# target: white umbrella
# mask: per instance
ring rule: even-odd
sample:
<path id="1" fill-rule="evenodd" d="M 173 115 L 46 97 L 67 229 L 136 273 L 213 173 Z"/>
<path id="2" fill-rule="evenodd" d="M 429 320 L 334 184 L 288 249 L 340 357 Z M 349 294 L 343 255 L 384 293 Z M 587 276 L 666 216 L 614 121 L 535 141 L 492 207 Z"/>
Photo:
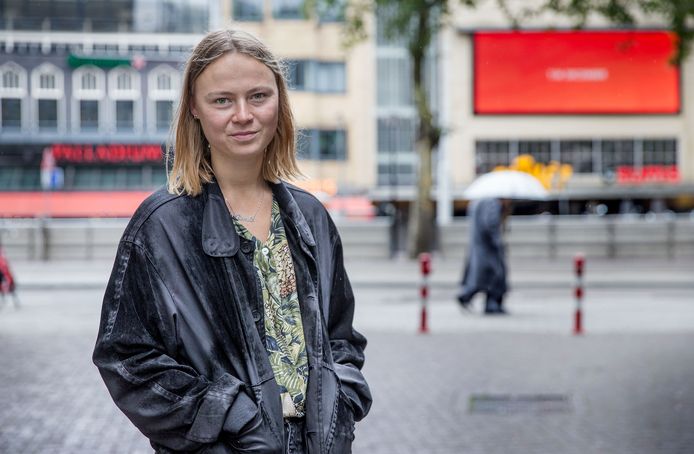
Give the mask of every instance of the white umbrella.
<path id="1" fill-rule="evenodd" d="M 538 179 L 528 173 L 511 170 L 501 170 L 491 172 L 480 176 L 471 183 L 463 193 L 464 198 L 468 199 L 497 198 L 519 199 L 532 200 L 540 200 L 544 199 L 548 196 L 548 192 L 542 185 Z"/>

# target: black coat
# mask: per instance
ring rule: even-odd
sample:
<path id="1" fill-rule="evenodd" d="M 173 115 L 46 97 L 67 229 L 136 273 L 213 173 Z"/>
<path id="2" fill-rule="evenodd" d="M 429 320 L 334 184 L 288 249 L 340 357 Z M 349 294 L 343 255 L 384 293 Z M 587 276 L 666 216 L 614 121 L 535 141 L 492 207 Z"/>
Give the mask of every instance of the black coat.
<path id="1" fill-rule="evenodd" d="M 472 201 L 469 208 L 469 224 L 470 232 L 466 263 L 462 285 L 461 294 L 470 299 L 476 292 L 485 292 L 493 298 L 500 300 L 508 290 L 506 275 L 505 250 L 502 235 L 502 205 L 499 199 L 490 198 Z"/>
<path id="2" fill-rule="evenodd" d="M 280 452 L 284 438 L 280 395 L 265 347 L 262 297 L 253 264 L 253 243 L 238 236 L 218 185 L 212 182 L 196 197 L 171 195 L 160 189 L 141 204 L 123 234 L 103 303 L 101 322 L 93 358 L 116 404 L 150 441 L 157 452 L 205 452 L 209 453 Z M 355 421 L 364 417 L 372 404 L 369 388 L 361 372 L 366 339 L 352 328 L 354 298 L 343 264 L 341 241 L 335 226 L 321 203 L 308 193 L 283 183 L 270 185 L 280 208 L 294 264 L 309 363 L 309 376 L 306 403 L 306 436 L 310 453 L 350 453 Z M 242 428 L 255 419 L 261 421 L 266 434 L 275 436 L 265 447 L 245 451 Z"/>

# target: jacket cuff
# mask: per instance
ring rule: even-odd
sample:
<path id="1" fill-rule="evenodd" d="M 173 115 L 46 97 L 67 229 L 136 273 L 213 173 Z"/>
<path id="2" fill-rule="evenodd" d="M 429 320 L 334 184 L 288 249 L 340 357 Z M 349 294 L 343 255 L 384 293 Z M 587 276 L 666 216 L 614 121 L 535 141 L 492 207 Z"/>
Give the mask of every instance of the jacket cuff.
<path id="1" fill-rule="evenodd" d="M 372 401 L 370 390 L 363 376 L 359 370 L 351 366 L 335 363 L 334 368 L 340 382 L 341 390 L 348 399 L 353 412 L 355 421 L 359 421 L 364 418 L 370 409 Z"/>
<path id="2" fill-rule="evenodd" d="M 217 440 L 223 428 L 230 405 L 237 401 L 239 396 L 247 396 L 242 390 L 243 382 L 228 374 L 224 374 L 216 382 L 212 383 L 196 413 L 196 416 L 186 436 L 187 439 L 199 442 L 206 443 L 212 442 Z"/>
<path id="3" fill-rule="evenodd" d="M 232 404 L 224 422 L 223 431 L 232 434 L 238 434 L 244 426 L 250 422 L 255 417 L 258 412 L 258 408 L 254 401 L 243 391 L 241 390 Z"/>

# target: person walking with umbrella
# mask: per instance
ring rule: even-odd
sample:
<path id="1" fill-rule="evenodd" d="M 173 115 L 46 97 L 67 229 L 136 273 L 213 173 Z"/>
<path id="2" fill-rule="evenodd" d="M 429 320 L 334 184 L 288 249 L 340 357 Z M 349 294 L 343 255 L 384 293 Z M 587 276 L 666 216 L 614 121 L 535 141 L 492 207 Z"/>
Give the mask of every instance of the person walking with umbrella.
<path id="1" fill-rule="evenodd" d="M 508 290 L 507 277 L 506 255 L 503 237 L 505 221 L 511 210 L 511 200 L 541 200 L 547 197 L 548 193 L 539 180 L 530 174 L 514 170 L 496 170 L 480 176 L 468 186 L 464 193 L 465 198 L 472 201 L 469 206 L 468 211 L 470 222 L 470 238 L 463 276 L 457 297 L 460 304 L 467 310 L 475 294 L 482 292 L 486 294 L 485 314 L 506 314 L 503 301 Z"/>
<path id="2" fill-rule="evenodd" d="M 473 298 L 477 293 L 482 292 L 486 294 L 484 314 L 506 314 L 503 304 L 503 299 L 508 290 L 503 233 L 505 220 L 510 211 L 511 205 L 509 199 L 489 198 L 483 198 L 472 201 L 469 207 L 470 227 L 470 238 L 463 276 L 457 298 L 460 304 L 467 309 L 470 305 Z"/>

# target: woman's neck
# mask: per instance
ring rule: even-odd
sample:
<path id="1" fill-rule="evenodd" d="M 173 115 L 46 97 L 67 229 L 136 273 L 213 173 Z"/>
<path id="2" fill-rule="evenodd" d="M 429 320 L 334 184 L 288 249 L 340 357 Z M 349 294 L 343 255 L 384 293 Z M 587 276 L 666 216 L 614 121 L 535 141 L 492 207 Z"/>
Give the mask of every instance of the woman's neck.
<path id="1" fill-rule="evenodd" d="M 228 197 L 232 197 L 236 195 L 242 196 L 253 194 L 263 189 L 267 186 L 262 177 L 262 160 L 236 160 L 233 162 L 212 162 L 215 177 L 223 193 Z"/>

